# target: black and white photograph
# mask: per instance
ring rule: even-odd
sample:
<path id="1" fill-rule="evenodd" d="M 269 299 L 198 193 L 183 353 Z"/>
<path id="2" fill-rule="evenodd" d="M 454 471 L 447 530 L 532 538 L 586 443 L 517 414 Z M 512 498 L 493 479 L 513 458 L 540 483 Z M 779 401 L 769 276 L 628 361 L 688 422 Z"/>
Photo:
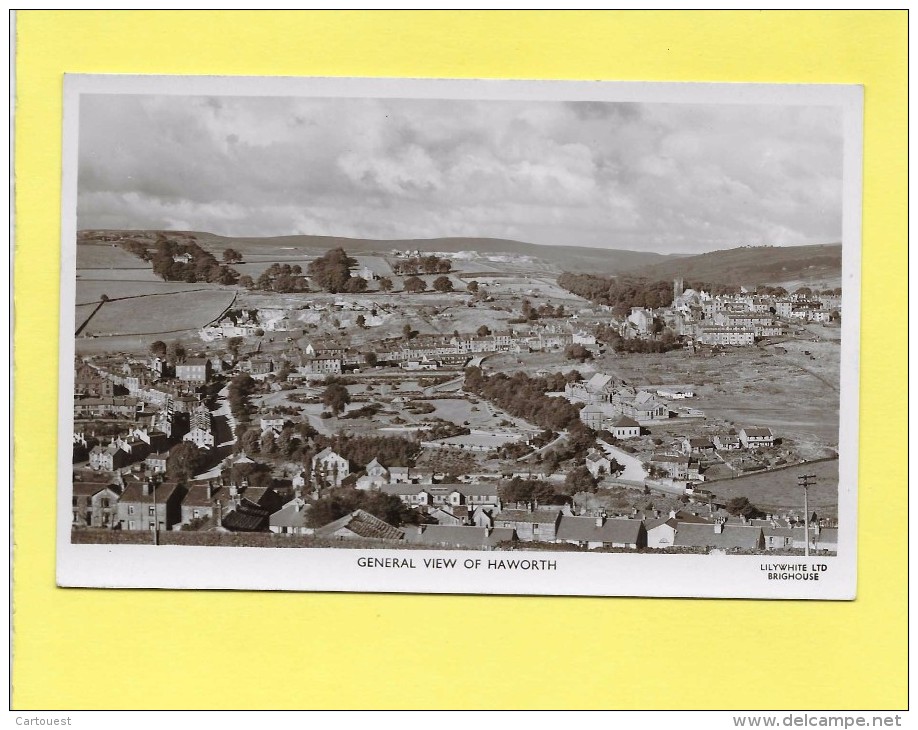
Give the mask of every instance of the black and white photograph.
<path id="1" fill-rule="evenodd" d="M 65 586 L 627 596 L 849 599 L 856 597 L 857 447 L 862 127 L 861 87 L 532 81 L 100 76 L 69 75 L 65 81 L 61 288 L 58 583 Z"/>

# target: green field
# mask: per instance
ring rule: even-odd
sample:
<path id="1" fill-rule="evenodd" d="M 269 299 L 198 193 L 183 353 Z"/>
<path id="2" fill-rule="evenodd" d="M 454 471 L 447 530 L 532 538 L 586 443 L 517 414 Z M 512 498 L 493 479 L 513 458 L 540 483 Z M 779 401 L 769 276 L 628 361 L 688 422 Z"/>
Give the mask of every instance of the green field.
<path id="1" fill-rule="evenodd" d="M 81 241 L 76 245 L 76 267 L 78 272 L 84 269 L 146 269 L 152 271 L 150 264 L 133 255 L 116 244 L 110 243 L 92 243 Z"/>
<path id="2" fill-rule="evenodd" d="M 78 278 L 76 284 L 76 302 L 78 306 L 98 302 L 104 295 L 111 299 L 144 295 L 165 295 L 207 289 L 214 290 L 213 286 L 199 283 L 195 284 L 180 282 L 167 282 L 157 279 L 149 281 L 144 280 L 108 279 L 88 279 Z"/>
<path id="3" fill-rule="evenodd" d="M 809 509 L 822 516 L 837 517 L 838 498 L 839 461 L 833 460 L 806 464 L 779 470 L 712 482 L 701 485 L 715 494 L 719 503 L 735 497 L 747 497 L 751 503 L 762 510 L 771 512 L 792 509 L 802 512 L 803 495 L 796 478 L 803 473 L 816 475 L 815 484 L 808 489 Z"/>
<path id="4" fill-rule="evenodd" d="M 196 291 L 188 291 L 156 296 L 149 295 L 108 302 L 94 315 L 81 335 L 101 337 L 113 335 L 162 334 L 178 333 L 199 328 L 214 320 L 232 303 L 235 295 L 233 291 L 220 288 L 212 288 Z M 92 308 L 77 307 L 77 326 L 87 317 Z"/>

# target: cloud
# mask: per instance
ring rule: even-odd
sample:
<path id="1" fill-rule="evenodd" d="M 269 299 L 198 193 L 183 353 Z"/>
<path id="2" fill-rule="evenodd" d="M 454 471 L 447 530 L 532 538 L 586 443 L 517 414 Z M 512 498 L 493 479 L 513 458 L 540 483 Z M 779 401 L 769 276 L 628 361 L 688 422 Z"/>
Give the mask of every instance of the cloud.
<path id="1" fill-rule="evenodd" d="M 452 236 L 494 236 L 565 245 L 613 246 L 660 251 L 702 251 L 750 243 L 784 244 L 834 241 L 840 238 L 842 141 L 839 112 L 821 108 L 487 101 L 139 96 L 96 95 L 81 98 L 78 223 L 83 228 L 173 228 L 205 230 L 226 235 L 277 235 L 295 233 L 381 238 Z"/>

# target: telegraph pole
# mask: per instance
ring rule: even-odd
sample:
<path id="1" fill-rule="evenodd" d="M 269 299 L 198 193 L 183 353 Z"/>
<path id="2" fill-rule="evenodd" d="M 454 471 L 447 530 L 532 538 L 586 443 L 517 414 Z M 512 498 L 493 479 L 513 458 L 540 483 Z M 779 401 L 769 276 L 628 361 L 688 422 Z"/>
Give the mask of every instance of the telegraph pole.
<path id="1" fill-rule="evenodd" d="M 809 532 L 808 527 L 809 521 L 808 498 L 808 487 L 815 483 L 816 476 L 811 474 L 804 474 L 797 477 L 800 487 L 802 487 L 804 496 L 804 517 L 805 551 L 805 557 L 809 557 Z"/>

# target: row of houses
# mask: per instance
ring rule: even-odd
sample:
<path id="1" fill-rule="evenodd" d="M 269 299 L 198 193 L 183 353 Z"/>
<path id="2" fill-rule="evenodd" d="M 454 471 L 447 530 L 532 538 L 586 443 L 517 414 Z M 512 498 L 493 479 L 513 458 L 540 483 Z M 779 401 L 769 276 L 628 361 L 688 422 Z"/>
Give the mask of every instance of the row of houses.
<path id="1" fill-rule="evenodd" d="M 585 515 L 574 515 L 569 507 L 534 506 L 503 508 L 494 487 L 486 485 L 450 485 L 412 489 L 405 485 L 391 485 L 382 489 L 436 520 L 436 524 L 395 527 L 360 509 L 320 528 L 310 528 L 307 518 L 310 506 L 299 490 L 286 502 L 274 488 L 209 482 L 186 487 L 173 482 L 131 478 L 115 482 L 75 479 L 73 491 L 73 525 L 134 531 L 173 530 L 184 526 L 228 532 L 273 532 L 279 534 L 309 534 L 332 539 L 356 538 L 448 547 L 486 548 L 507 542 L 567 543 L 587 548 L 655 549 L 688 548 L 760 551 L 804 547 L 804 527 L 785 520 L 749 520 L 720 517 L 704 518 L 686 513 L 671 512 L 668 517 Z M 837 531 L 815 520 L 810 524 L 811 547 L 817 550 L 837 551 Z"/>

